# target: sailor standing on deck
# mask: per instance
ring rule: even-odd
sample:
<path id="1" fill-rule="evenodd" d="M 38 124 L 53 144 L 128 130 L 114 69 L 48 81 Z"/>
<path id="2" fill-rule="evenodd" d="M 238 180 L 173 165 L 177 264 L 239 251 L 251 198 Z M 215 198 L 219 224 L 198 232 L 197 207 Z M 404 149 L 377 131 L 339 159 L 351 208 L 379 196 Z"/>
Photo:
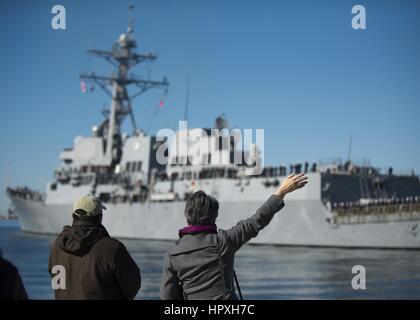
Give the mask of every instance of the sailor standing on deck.
<path id="1" fill-rule="evenodd" d="M 73 226 L 65 226 L 62 232 L 54 242 L 51 247 L 49 262 L 49 271 L 53 279 L 56 275 L 54 266 L 64 267 L 65 279 L 65 288 L 54 289 L 56 299 L 133 299 L 140 288 L 141 282 L 140 271 L 123 244 L 117 240 L 110 237 L 102 223 L 102 210 L 106 209 L 102 204 L 99 198 L 89 195 L 75 202 L 73 209 Z"/>
<path id="2" fill-rule="evenodd" d="M 257 236 L 260 231 L 269 224 L 275 213 L 284 207 L 283 200 L 286 194 L 305 186 L 307 182 L 307 176 L 303 173 L 296 175 L 292 173 L 283 182 L 276 192 L 249 218 L 238 222 L 237 225 L 227 230 L 217 229 L 215 223 L 218 213 L 219 205 L 217 200 L 201 191 L 196 191 L 186 203 L 185 214 L 189 226 L 179 231 L 179 239 L 169 251 L 165 261 L 161 283 L 160 294 L 161 299 L 183 299 L 187 300 L 198 299 L 210 300 L 214 299 L 233 300 L 237 299 L 234 288 L 234 255 L 242 246 L 252 238 Z"/>

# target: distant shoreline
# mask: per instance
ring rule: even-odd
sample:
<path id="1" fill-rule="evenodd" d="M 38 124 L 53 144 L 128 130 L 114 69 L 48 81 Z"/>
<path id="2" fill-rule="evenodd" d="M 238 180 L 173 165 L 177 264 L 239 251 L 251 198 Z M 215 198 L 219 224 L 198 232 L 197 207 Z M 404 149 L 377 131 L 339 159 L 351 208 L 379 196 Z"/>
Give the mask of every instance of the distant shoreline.
<path id="1" fill-rule="evenodd" d="M 6 215 L 0 215 L 0 221 L 17 221 L 18 219 L 18 217 L 10 217 Z"/>

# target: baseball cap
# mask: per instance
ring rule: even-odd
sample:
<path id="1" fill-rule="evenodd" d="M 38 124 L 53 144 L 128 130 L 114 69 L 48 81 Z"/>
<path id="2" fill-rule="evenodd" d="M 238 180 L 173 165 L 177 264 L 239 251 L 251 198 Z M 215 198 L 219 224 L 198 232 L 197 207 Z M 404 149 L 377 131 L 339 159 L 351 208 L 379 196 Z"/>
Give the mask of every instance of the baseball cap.
<path id="1" fill-rule="evenodd" d="M 77 213 L 77 210 L 82 210 L 86 212 L 85 216 L 93 216 L 102 214 L 102 209 L 106 210 L 106 207 L 104 206 L 99 198 L 92 195 L 87 195 L 82 197 L 75 202 L 73 206 L 73 213 L 77 215 L 82 215 L 79 213 Z"/>

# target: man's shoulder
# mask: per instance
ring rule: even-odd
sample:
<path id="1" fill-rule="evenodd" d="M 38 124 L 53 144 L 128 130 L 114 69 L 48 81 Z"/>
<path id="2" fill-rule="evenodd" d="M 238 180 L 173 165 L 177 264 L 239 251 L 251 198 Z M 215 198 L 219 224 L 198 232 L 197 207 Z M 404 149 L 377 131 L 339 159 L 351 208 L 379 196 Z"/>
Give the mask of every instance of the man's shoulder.
<path id="1" fill-rule="evenodd" d="M 102 238 L 96 243 L 94 247 L 97 249 L 104 249 L 104 248 L 110 251 L 114 252 L 118 249 L 121 248 L 125 248 L 124 244 L 120 241 L 115 238 L 108 236 L 109 237 L 104 237 Z"/>

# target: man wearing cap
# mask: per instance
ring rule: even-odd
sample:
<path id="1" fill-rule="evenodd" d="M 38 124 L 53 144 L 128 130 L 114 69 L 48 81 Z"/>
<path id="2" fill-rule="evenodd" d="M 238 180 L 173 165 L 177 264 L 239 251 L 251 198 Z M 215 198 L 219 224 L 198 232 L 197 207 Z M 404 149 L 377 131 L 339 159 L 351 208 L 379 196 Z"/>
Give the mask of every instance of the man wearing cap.
<path id="1" fill-rule="evenodd" d="M 54 289 L 56 299 L 133 299 L 140 288 L 141 282 L 140 271 L 123 244 L 119 241 L 110 237 L 102 223 L 102 210 L 106 209 L 97 197 L 88 194 L 75 202 L 73 208 L 73 222 L 71 226 L 66 226 L 51 246 L 49 262 L 49 271 L 52 278 L 64 271 L 66 280 L 61 285 Z"/>

